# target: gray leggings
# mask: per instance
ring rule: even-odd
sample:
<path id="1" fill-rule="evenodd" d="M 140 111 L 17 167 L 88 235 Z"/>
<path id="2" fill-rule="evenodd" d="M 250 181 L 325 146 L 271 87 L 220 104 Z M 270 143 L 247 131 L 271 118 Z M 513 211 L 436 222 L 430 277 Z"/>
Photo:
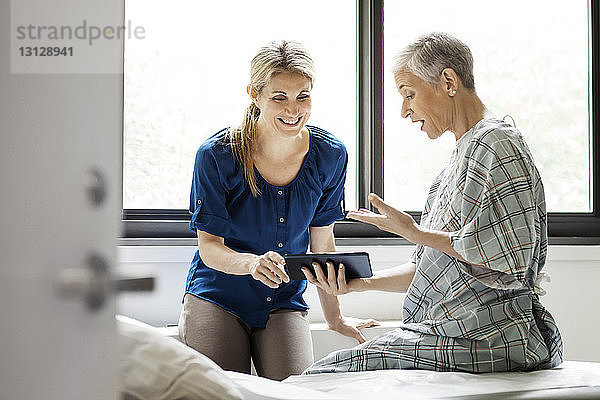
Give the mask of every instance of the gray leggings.
<path id="1" fill-rule="evenodd" d="M 307 312 L 288 309 L 279 309 L 271 311 L 265 328 L 254 328 L 243 322 L 240 318 L 217 305 L 187 293 L 184 297 L 183 306 L 179 321 L 179 335 L 182 342 L 210 358 L 225 370 L 250 373 L 251 368 L 250 363 L 251 357 L 259 376 L 277 380 L 282 380 L 293 374 L 300 374 L 313 363 L 312 343 Z"/>

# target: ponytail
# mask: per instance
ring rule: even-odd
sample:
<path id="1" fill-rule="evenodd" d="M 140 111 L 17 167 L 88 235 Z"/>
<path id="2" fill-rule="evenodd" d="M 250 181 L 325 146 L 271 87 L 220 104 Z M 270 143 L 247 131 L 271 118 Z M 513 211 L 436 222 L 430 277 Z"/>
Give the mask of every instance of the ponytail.
<path id="1" fill-rule="evenodd" d="M 252 148 L 256 137 L 257 125 L 258 119 L 260 115 L 260 110 L 253 101 L 246 109 L 241 125 L 237 128 L 229 131 L 229 141 L 234 154 L 243 167 L 245 179 L 248 184 L 253 195 L 256 197 L 260 194 L 260 190 L 256 181 L 256 176 L 254 170 L 254 164 L 252 152 Z"/>

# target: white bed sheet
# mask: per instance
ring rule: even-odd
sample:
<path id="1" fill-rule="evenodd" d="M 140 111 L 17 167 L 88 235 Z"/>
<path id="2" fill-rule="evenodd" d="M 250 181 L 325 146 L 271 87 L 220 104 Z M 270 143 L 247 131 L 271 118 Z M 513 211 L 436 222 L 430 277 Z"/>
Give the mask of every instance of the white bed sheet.
<path id="1" fill-rule="evenodd" d="M 448 372 L 444 373 L 420 370 L 386 370 L 362 372 L 293 376 L 282 382 L 278 382 L 254 376 L 230 372 L 225 372 L 236 384 L 246 399 L 310 400 L 323 399 L 375 399 L 379 400 L 397 398 L 426 399 L 523 391 L 530 391 L 550 389 L 600 386 L 600 363 L 594 363 L 567 361 L 557 368 L 550 370 L 488 374 L 475 374 Z"/>

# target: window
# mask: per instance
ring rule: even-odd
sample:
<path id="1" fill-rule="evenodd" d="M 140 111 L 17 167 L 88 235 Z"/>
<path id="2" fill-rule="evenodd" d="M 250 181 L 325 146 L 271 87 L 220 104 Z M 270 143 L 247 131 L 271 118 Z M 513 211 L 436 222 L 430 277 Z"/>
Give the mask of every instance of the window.
<path id="1" fill-rule="evenodd" d="M 429 184 L 452 150 L 455 140 L 452 134 L 446 133 L 440 140 L 432 141 L 407 119 L 401 120 L 400 112 L 401 101 L 390 74 L 392 59 L 399 46 L 403 46 L 422 34 L 434 31 L 451 32 L 468 44 L 473 54 L 475 84 L 478 95 L 493 114 L 501 118 L 507 114 L 511 115 L 531 149 L 545 186 L 548 212 L 591 212 L 590 125 L 590 92 L 589 71 L 588 5 L 586 0 L 572 1 L 567 7 L 564 3 L 547 2 L 541 7 L 539 3 L 517 0 L 508 0 L 501 2 L 483 2 L 475 0 L 455 0 L 449 7 L 447 2 L 440 0 L 429 0 L 418 4 L 420 19 L 405 14 L 404 2 L 385 2 L 385 27 L 384 48 L 386 78 L 384 87 L 385 101 L 384 160 L 397 158 L 403 162 L 385 163 L 384 192 L 386 197 L 397 200 L 401 209 L 419 210 L 429 188 Z M 405 173 L 405 165 L 414 165 L 409 174 Z"/>
<path id="2" fill-rule="evenodd" d="M 250 61 L 260 46 L 274 40 L 295 40 L 304 44 L 314 58 L 317 72 L 313 94 L 313 108 L 309 122 L 333 133 L 346 144 L 349 154 L 348 178 L 346 188 L 347 206 L 355 208 L 356 146 L 356 8 L 349 2 L 308 0 L 300 3 L 270 0 L 259 2 L 200 2 L 193 0 L 182 0 L 168 4 L 163 1 L 127 0 L 126 5 L 126 18 L 145 28 L 147 33 L 145 40 L 128 40 L 125 45 L 124 158 L 124 209 L 174 209 L 187 210 L 195 151 L 206 138 L 225 127 L 238 125 L 249 102 L 246 90 L 249 79 Z"/>
<path id="3" fill-rule="evenodd" d="M 529 144 L 545 184 L 551 236 L 600 236 L 600 117 L 592 112 L 599 109 L 598 32 L 598 1 L 578 0 L 567 5 L 546 3 L 542 7 L 516 0 L 495 4 L 461 0 L 448 7 L 439 0 L 427 0 L 405 10 L 406 2 L 371 0 L 325 2 L 305 1 L 299 10 L 298 2 L 264 1 L 259 6 L 246 2 L 201 3 L 188 0 L 171 3 L 143 0 L 127 0 L 125 18 L 145 27 L 147 39 L 125 42 L 124 211 L 126 237 L 192 237 L 186 226 L 188 197 L 195 150 L 207 136 L 226 126 L 237 124 L 248 102 L 245 92 L 251 58 L 259 46 L 271 40 L 290 39 L 301 41 L 314 56 L 317 71 L 310 122 L 331 131 L 347 144 L 350 158 L 346 188 L 346 208 L 366 207 L 366 193 L 383 193 L 387 201 L 418 216 L 430 183 L 455 145 L 450 132 L 432 142 L 400 115 L 400 100 L 391 77 L 391 59 L 397 50 L 421 34 L 435 30 L 452 32 L 468 44 L 474 53 L 476 89 L 481 99 L 496 116 L 511 115 Z M 336 225 L 336 236 L 382 236 L 381 231 L 348 221 Z"/>

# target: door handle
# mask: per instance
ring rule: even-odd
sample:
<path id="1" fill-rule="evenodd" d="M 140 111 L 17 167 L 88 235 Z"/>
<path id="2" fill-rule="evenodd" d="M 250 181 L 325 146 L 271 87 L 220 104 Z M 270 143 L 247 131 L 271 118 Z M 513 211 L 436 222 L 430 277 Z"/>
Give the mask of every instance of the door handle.
<path id="1" fill-rule="evenodd" d="M 114 288 L 117 292 L 138 292 L 153 291 L 155 278 L 153 277 L 119 277 L 113 280 Z"/>
<path id="2" fill-rule="evenodd" d="M 57 284 L 59 296 L 66 298 L 79 298 L 83 299 L 90 310 L 95 311 L 102 308 L 108 295 L 121 292 L 134 292 L 153 291 L 155 281 L 155 277 L 110 277 L 108 265 L 104 258 L 96 254 L 92 254 L 87 258 L 86 265 L 82 268 L 68 268 L 60 271 Z"/>

